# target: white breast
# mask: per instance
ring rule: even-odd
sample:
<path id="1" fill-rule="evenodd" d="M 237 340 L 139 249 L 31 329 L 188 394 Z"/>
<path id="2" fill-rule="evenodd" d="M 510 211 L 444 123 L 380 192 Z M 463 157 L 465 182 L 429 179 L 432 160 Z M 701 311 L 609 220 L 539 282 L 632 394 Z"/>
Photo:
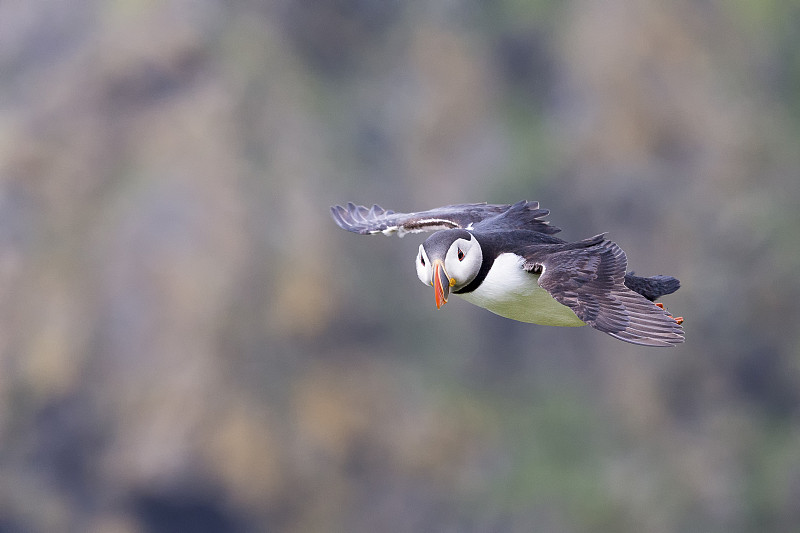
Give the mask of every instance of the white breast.
<path id="1" fill-rule="evenodd" d="M 467 301 L 504 317 L 520 321 L 544 325 L 563 326 L 580 326 L 585 325 L 571 309 L 559 303 L 545 290 L 538 285 L 538 277 L 522 269 L 523 258 L 511 253 L 504 253 L 497 257 L 483 282 L 476 290 L 460 295 Z"/>

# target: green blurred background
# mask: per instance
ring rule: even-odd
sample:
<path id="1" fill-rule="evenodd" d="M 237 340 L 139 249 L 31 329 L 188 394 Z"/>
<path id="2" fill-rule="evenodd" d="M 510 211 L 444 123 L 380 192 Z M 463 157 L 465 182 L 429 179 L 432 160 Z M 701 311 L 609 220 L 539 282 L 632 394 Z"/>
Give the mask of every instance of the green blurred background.
<path id="1" fill-rule="evenodd" d="M 0 532 L 199 532 L 800 532 L 800 108 L 800 2 L 771 0 L 635 1 L 141 0 L 0 2 Z M 685 316 L 687 343 L 669 351 L 636 347 L 591 330 L 534 326 L 505 320 L 457 299 L 437 312 L 432 292 L 418 281 L 412 264 L 421 238 L 360 237 L 337 229 L 328 214 L 329 205 L 351 201 L 409 212 L 457 202 L 512 202 L 538 199 L 573 241 L 605 231 L 624 248 L 636 273 L 675 275 L 683 289 L 664 300 L 673 313 Z"/>

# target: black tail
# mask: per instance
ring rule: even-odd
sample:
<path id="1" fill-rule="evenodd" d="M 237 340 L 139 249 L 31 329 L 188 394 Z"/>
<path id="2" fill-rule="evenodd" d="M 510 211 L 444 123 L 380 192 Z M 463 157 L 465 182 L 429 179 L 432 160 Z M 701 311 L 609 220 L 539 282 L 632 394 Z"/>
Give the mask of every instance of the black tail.
<path id="1" fill-rule="evenodd" d="M 649 300 L 652 301 L 665 295 L 670 294 L 676 291 L 680 288 L 680 284 L 679 280 L 673 277 L 660 275 L 649 277 L 639 277 L 630 272 L 625 275 L 624 283 L 630 289 L 642 295 Z"/>

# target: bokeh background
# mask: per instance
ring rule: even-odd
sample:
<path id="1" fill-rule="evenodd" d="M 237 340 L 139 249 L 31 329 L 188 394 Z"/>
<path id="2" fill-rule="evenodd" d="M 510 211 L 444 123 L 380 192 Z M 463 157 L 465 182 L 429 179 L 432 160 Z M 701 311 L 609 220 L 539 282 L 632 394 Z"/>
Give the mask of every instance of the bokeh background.
<path id="1" fill-rule="evenodd" d="M 0 5 L 0 532 L 199 532 L 704 532 L 800 531 L 800 64 L 800 2 L 771 0 L 749 1 L 338 0 L 40 0 Z M 677 275 L 684 286 L 664 302 L 686 321 L 687 343 L 671 350 L 635 347 L 591 330 L 541 327 L 507 321 L 457 299 L 437 312 L 432 292 L 418 281 L 412 264 L 420 238 L 361 237 L 338 230 L 327 207 L 349 201 L 408 211 L 470 201 L 539 200 L 569 240 L 606 232 L 625 249 L 636 273 Z"/>

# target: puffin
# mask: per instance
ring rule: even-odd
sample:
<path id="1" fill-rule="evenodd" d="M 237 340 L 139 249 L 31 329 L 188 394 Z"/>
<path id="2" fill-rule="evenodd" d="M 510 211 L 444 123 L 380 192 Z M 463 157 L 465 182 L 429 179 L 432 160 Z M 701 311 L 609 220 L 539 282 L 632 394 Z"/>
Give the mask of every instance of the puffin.
<path id="1" fill-rule="evenodd" d="M 674 277 L 661 275 L 642 277 L 627 271 L 627 255 L 617 244 L 607 239 L 605 233 L 571 243 L 554 236 L 560 229 L 544 219 L 550 213 L 536 202 L 524 200 L 513 204 L 476 203 L 451 205 L 414 213 L 399 213 L 374 205 L 370 208 L 352 203 L 330 207 L 332 216 L 338 227 L 360 235 L 378 234 L 403 236 L 408 233 L 433 232 L 420 246 L 415 261 L 417 275 L 421 282 L 433 287 L 436 307 L 441 308 L 453 293 L 469 302 L 506 318 L 533 324 L 568 327 L 590 326 L 619 340 L 645 346 L 669 347 L 684 342 L 683 318 L 672 316 L 657 299 L 677 291 L 681 283 Z"/>

